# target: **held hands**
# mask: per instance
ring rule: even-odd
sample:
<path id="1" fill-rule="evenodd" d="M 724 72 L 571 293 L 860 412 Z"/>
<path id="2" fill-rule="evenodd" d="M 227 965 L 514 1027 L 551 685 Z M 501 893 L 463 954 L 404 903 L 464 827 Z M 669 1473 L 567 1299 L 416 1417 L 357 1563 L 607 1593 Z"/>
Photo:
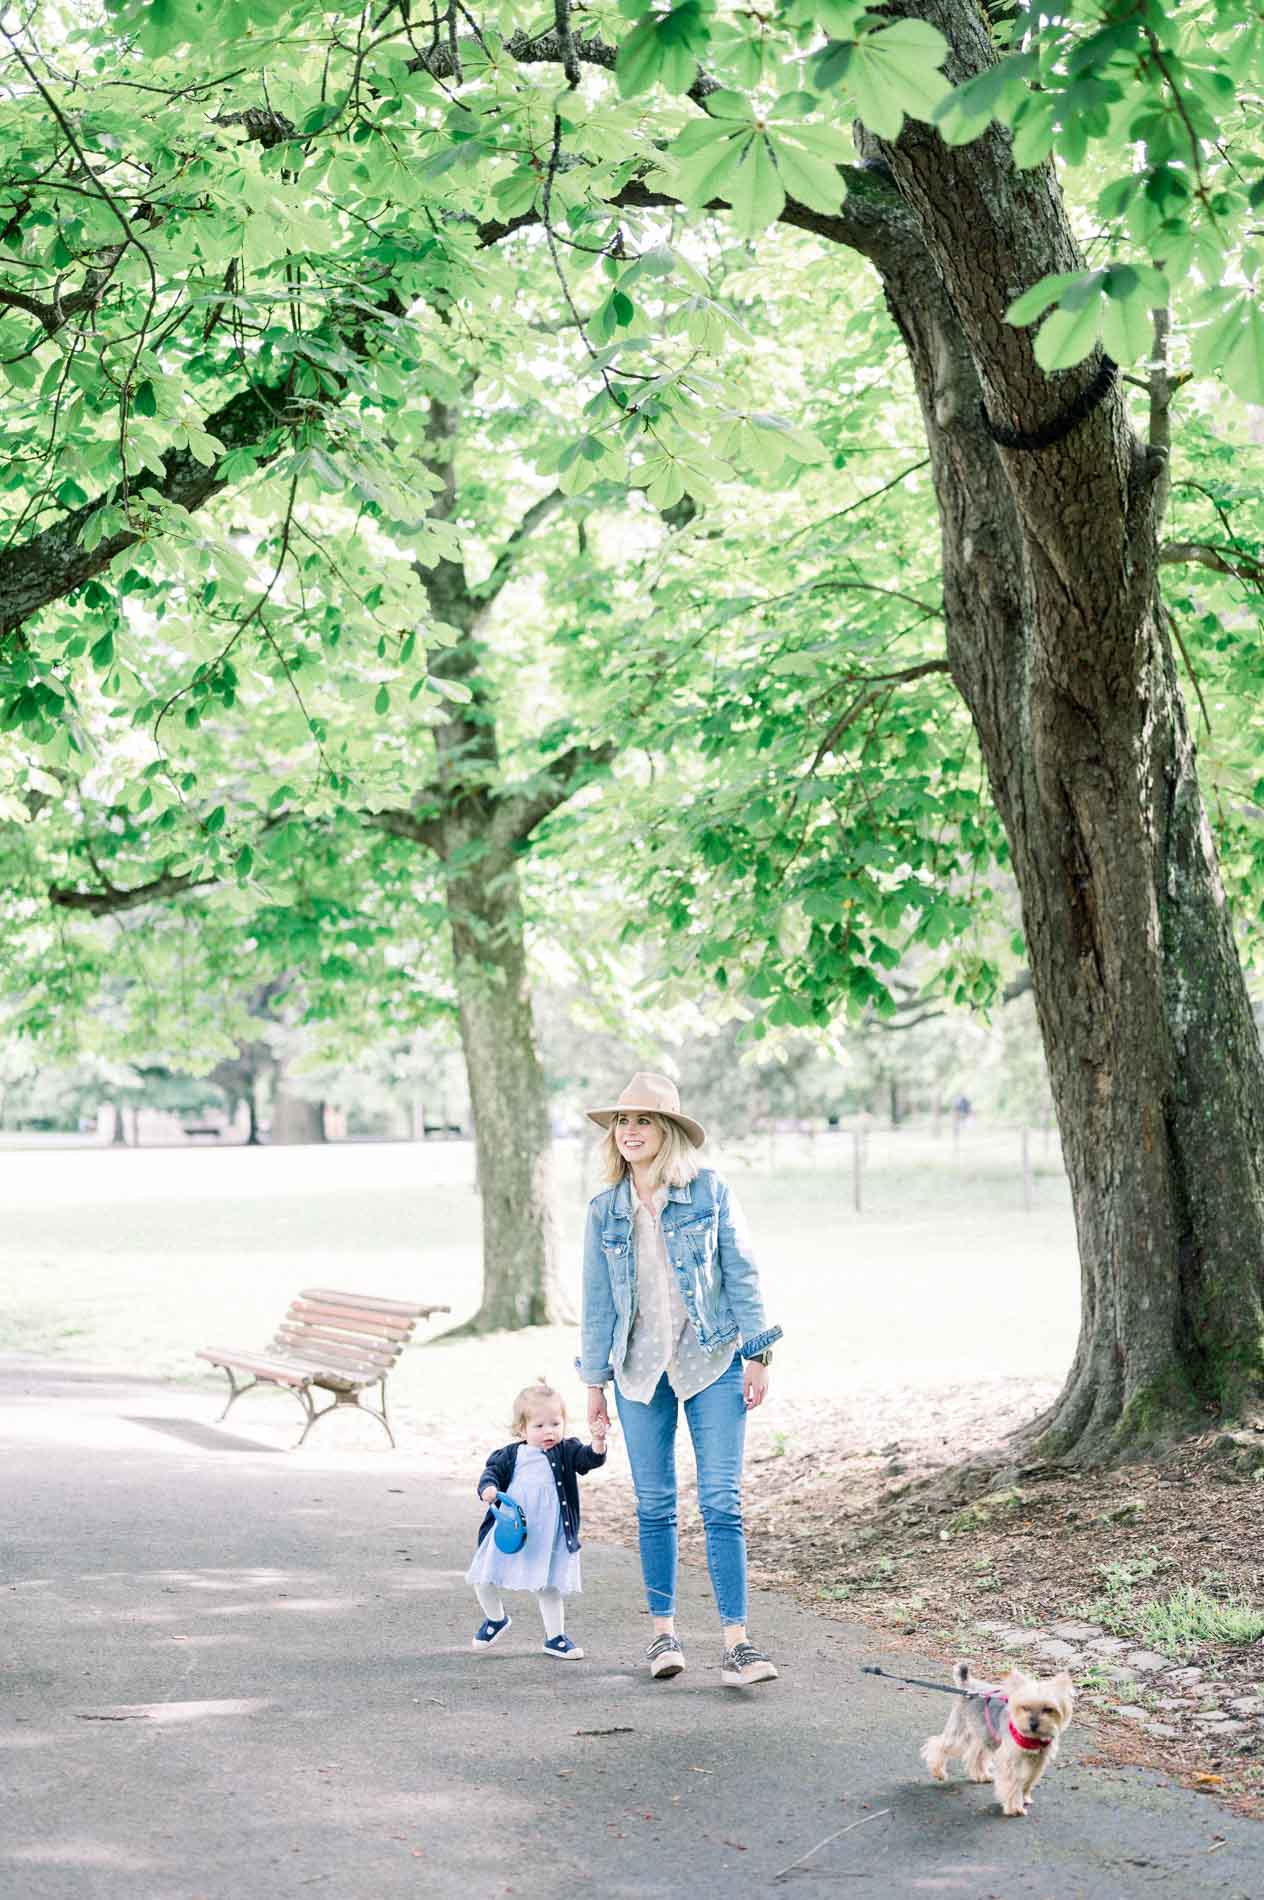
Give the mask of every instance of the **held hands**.
<path id="1" fill-rule="evenodd" d="M 588 1386 L 587 1391 L 587 1421 L 594 1450 L 601 1452 L 605 1447 L 605 1442 L 610 1430 L 610 1421 L 605 1394 L 605 1388 L 600 1386 Z"/>
<path id="2" fill-rule="evenodd" d="M 770 1371 L 768 1367 L 754 1360 L 749 1359 L 744 1362 L 743 1385 L 744 1400 L 747 1410 L 754 1409 L 762 1403 L 767 1393 L 770 1377 Z"/>

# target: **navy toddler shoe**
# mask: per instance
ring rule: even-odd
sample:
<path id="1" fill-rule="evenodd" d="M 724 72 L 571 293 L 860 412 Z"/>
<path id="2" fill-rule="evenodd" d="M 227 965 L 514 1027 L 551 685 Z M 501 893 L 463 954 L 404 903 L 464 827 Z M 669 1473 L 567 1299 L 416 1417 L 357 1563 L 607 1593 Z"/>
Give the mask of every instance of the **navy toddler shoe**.
<path id="1" fill-rule="evenodd" d="M 582 1659 L 584 1655 L 583 1649 L 564 1633 L 552 1639 L 546 1640 L 543 1645 L 544 1652 L 556 1658 L 567 1660 L 575 1660 Z"/>
<path id="2" fill-rule="evenodd" d="M 511 1624 L 512 1618 L 507 1614 L 500 1620 L 485 1619 L 479 1627 L 472 1640 L 474 1648 L 486 1648 L 491 1646 Z"/>

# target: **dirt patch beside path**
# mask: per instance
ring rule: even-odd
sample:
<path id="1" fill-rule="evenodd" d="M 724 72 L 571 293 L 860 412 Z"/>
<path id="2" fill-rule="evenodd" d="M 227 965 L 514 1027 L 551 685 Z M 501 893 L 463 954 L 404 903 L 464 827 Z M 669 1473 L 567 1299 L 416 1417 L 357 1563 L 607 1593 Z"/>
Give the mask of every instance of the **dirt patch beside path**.
<path id="1" fill-rule="evenodd" d="M 901 1390 L 852 1391 L 844 1407 L 777 1403 L 775 1430 L 753 1433 L 746 1488 L 752 1582 L 789 1591 L 820 1614 L 874 1626 L 874 1660 L 898 1672 L 901 1649 L 940 1656 L 946 1666 L 961 1654 L 993 1678 L 1016 1664 L 1038 1675 L 1068 1667 L 1079 1688 L 1077 1722 L 1103 1759 L 1153 1767 L 1226 1800 L 1239 1812 L 1264 1817 L 1264 1428 L 1206 1435 L 1169 1460 L 1086 1474 L 1030 1465 L 1009 1468 L 987 1451 L 1056 1396 L 1056 1383 L 1001 1381 Z M 584 1487 L 587 1534 L 623 1544 L 634 1540 L 631 1486 L 618 1454 L 605 1481 Z M 700 1522 L 687 1498 L 693 1470 L 682 1454 L 682 1553 L 691 1562 L 704 1561 Z M 1203 1619 L 1236 1608 L 1239 1641 L 1203 1633 Z M 924 1694 L 927 1733 L 942 1720 L 935 1698 Z"/>

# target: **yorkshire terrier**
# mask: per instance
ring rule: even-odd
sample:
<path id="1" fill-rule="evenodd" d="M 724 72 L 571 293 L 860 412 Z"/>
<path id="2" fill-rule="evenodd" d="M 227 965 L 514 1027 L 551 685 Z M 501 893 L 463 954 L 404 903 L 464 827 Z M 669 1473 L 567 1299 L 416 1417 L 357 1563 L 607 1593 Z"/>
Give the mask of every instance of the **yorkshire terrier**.
<path id="1" fill-rule="evenodd" d="M 948 1761 L 961 1756 L 968 1776 L 976 1782 L 993 1781 L 1004 1816 L 1021 1817 L 1030 1805 L 1032 1790 L 1057 1753 L 1060 1736 L 1071 1720 L 1074 1691 L 1070 1675 L 1065 1670 L 1048 1679 L 1037 1680 L 1014 1668 L 995 1686 L 972 1678 L 968 1662 L 960 1661 L 954 1668 L 954 1682 L 969 1693 L 956 1698 L 942 1733 L 928 1738 L 920 1753 L 935 1780 L 946 1781 Z"/>

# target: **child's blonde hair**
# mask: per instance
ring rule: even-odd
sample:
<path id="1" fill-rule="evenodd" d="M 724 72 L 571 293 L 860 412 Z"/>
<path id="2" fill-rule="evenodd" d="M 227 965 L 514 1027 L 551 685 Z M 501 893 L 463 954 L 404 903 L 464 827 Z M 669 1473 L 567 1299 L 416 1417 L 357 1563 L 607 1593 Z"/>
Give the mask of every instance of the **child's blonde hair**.
<path id="1" fill-rule="evenodd" d="M 551 1401 L 559 1406 L 564 1424 L 567 1417 L 566 1404 L 561 1394 L 542 1378 L 522 1388 L 513 1400 L 511 1433 L 514 1438 L 523 1438 L 530 1414 L 539 1406 Z"/>
<path id="2" fill-rule="evenodd" d="M 649 1117 L 663 1132 L 664 1138 L 661 1146 L 649 1165 L 648 1174 L 651 1187 L 687 1185 L 698 1174 L 698 1164 L 693 1147 L 681 1124 L 670 1117 L 653 1114 Z M 618 1149 L 616 1137 L 616 1118 L 611 1123 L 598 1150 L 602 1176 L 607 1185 L 616 1185 L 630 1172 L 627 1162 Z"/>

